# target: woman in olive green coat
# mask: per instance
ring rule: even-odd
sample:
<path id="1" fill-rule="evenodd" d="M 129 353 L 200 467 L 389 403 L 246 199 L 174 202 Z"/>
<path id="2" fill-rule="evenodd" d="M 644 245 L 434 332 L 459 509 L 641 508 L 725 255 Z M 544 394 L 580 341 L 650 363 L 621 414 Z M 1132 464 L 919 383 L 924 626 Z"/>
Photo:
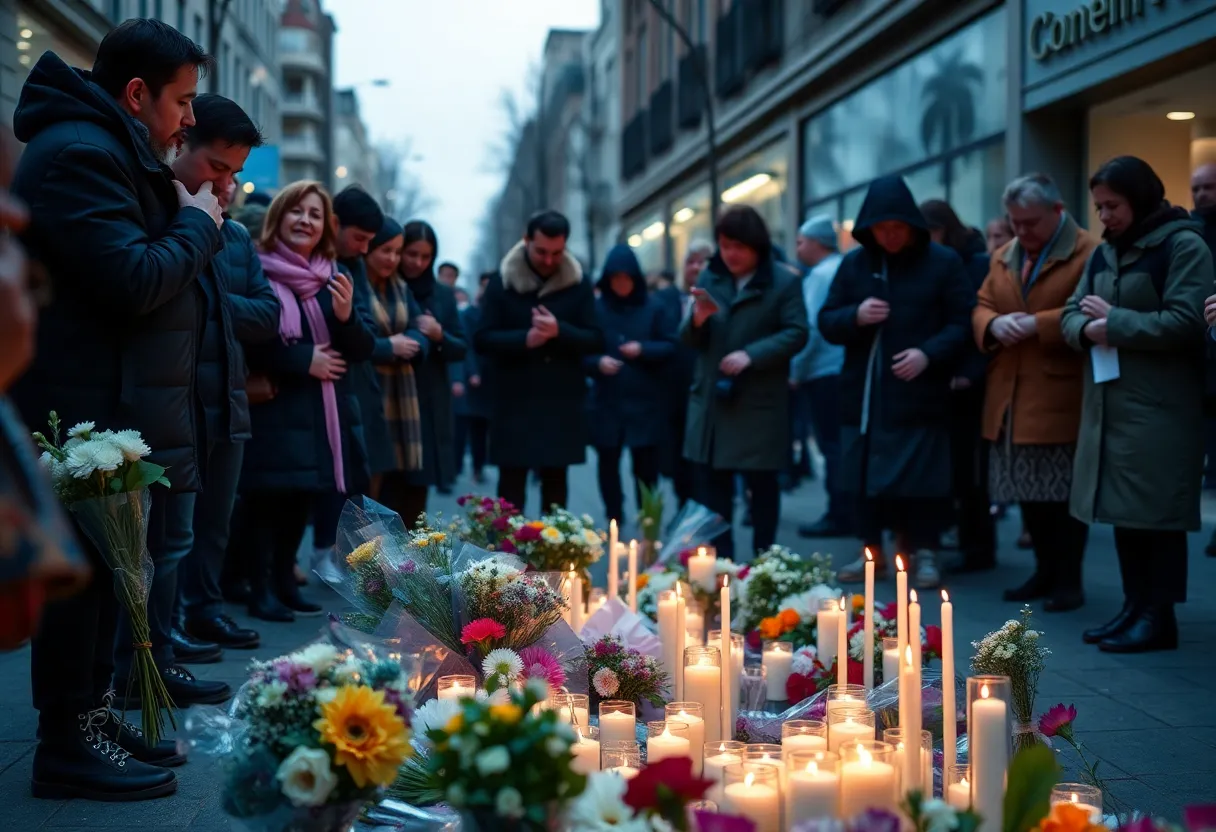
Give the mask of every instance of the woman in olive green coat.
<path id="1" fill-rule="evenodd" d="M 1084 640 L 1108 652 L 1136 652 L 1176 648 L 1178 636 L 1173 604 L 1186 601 L 1187 532 L 1200 529 L 1199 503 L 1204 453 L 1203 366 L 1205 328 L 1202 305 L 1214 288 L 1213 257 L 1186 211 L 1165 202 L 1162 182 L 1147 163 L 1135 157 L 1118 157 L 1103 165 L 1090 181 L 1091 193 L 1105 229 L 1103 245 L 1096 249 L 1062 316 L 1063 336 L 1073 347 L 1086 352 L 1082 421 L 1076 452 L 1070 510 L 1081 522 L 1113 524 L 1126 601 L 1122 612 L 1106 625 L 1085 632 Z"/>

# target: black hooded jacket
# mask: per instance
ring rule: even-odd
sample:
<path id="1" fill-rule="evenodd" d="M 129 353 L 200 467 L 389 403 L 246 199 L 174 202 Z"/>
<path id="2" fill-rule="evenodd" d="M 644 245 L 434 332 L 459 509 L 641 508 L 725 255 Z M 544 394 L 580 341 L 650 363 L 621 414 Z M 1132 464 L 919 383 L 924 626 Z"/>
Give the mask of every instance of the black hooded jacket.
<path id="1" fill-rule="evenodd" d="M 173 489 L 191 491 L 201 487 L 195 425 L 202 412 L 194 390 L 197 352 L 205 321 L 206 300 L 196 278 L 222 246 L 221 230 L 205 212 L 195 208 L 179 209 L 171 171 L 154 157 L 145 134 L 105 91 L 93 83 L 87 71 L 72 69 L 50 51 L 39 60 L 22 89 L 13 122 L 17 138 L 27 144 L 14 176 L 13 191 L 30 207 L 31 223 L 23 238 L 32 256 L 47 268 L 54 300 L 40 315 L 35 363 L 12 392 L 26 422 L 40 426 L 53 408 L 67 425 L 88 420 L 102 428 L 139 430 L 153 451 L 151 460 L 166 466 Z"/>
<path id="2" fill-rule="evenodd" d="M 872 182 L 852 233 L 860 245 L 844 257 L 817 320 L 825 340 L 846 346 L 845 359 L 841 376 L 841 415 L 844 426 L 861 425 L 867 372 L 875 339 L 879 337 L 878 365 L 871 384 L 871 409 L 881 415 L 881 424 L 895 428 L 942 424 L 948 415 L 950 378 L 955 374 L 970 333 L 970 314 L 976 298 L 961 258 L 953 250 L 931 242 L 926 222 L 901 177 L 888 175 Z M 885 220 L 897 220 L 911 226 L 915 239 L 910 246 L 891 256 L 876 243 L 872 227 Z M 914 347 L 923 351 L 930 361 L 926 370 L 913 381 L 897 380 L 891 369 L 897 354 Z M 888 301 L 891 309 L 887 321 L 875 326 L 859 326 L 857 315 L 860 304 L 870 296 Z"/>

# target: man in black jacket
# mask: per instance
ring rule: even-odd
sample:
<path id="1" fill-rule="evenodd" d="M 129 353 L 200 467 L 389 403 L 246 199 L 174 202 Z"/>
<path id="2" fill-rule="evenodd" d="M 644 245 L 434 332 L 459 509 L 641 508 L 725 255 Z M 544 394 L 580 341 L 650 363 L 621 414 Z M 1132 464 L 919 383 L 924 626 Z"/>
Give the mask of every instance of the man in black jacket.
<path id="1" fill-rule="evenodd" d="M 220 584 L 245 443 L 252 436 L 242 343 L 259 344 L 277 337 L 280 304 L 264 275 L 250 235 L 240 224 L 227 219 L 223 225 L 224 248 L 198 280 L 206 295 L 206 320 L 198 359 L 197 378 L 201 429 L 200 454 L 204 454 L 205 489 L 196 498 L 193 520 L 194 546 L 182 564 L 179 585 L 183 627 L 171 632 L 175 654 L 182 663 L 219 661 L 222 647 L 253 648 L 259 644 L 259 633 L 239 626 L 223 612 Z M 192 192 L 209 181 L 225 209 L 250 150 L 263 144 L 261 133 L 246 113 L 234 102 L 217 94 L 200 95 L 194 103 L 195 124 L 186 133 L 186 150 L 172 165 L 176 177 Z"/>
<path id="2" fill-rule="evenodd" d="M 202 48 L 160 21 L 133 19 L 112 30 L 101 43 L 92 73 L 71 68 L 52 52 L 44 53 L 23 87 L 13 121 L 17 137 L 27 144 L 15 175 L 13 191 L 31 207 L 31 221 L 23 241 L 49 273 L 53 299 L 40 318 L 35 364 L 12 392 L 27 424 L 42 424 L 53 408 L 68 425 L 91 420 L 98 428 L 138 430 L 153 451 L 151 461 L 167 466 L 171 488 L 153 487 L 148 541 L 159 573 L 170 572 L 188 547 L 194 494 L 200 487 L 196 432 L 195 366 L 207 302 L 197 278 L 222 245 L 220 207 L 208 184 L 192 195 L 165 166 L 194 120 L 191 107 L 200 74 L 212 61 Z M 96 569 L 85 591 L 48 609 L 32 653 L 33 699 L 40 712 L 40 742 L 33 760 L 33 794 L 38 797 L 138 800 L 174 792 L 177 779 L 162 766 L 181 764 L 185 759 L 170 739 L 152 748 L 108 707 L 119 614 L 111 572 L 95 549 L 87 547 Z M 156 657 L 175 701 L 189 701 L 195 680 L 175 665 L 167 635 L 172 600 L 167 611 L 154 598 L 149 609 Z"/>

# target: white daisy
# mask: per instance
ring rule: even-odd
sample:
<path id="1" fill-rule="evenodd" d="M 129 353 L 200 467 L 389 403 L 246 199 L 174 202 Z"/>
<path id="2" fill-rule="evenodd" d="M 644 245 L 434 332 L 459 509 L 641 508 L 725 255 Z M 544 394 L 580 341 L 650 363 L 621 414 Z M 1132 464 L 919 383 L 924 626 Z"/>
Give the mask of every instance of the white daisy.
<path id="1" fill-rule="evenodd" d="M 95 423 L 91 421 L 78 423 L 67 432 L 68 438 L 87 438 L 90 433 L 95 430 Z"/>
<path id="2" fill-rule="evenodd" d="M 490 652 L 483 661 L 482 666 L 483 673 L 486 677 L 497 676 L 505 676 L 509 682 L 517 678 L 522 674 L 524 667 L 523 661 L 515 651 L 505 648 L 498 648 Z"/>
<path id="3" fill-rule="evenodd" d="M 151 450 L 137 430 L 122 430 L 114 433 L 109 439 L 121 452 L 127 461 L 136 461 L 150 454 Z"/>

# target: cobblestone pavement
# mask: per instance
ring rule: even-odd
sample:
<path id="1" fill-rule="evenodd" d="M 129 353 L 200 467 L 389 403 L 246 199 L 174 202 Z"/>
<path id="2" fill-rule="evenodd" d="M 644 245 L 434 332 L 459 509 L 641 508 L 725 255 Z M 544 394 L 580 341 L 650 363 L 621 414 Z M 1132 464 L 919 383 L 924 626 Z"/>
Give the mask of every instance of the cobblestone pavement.
<path id="1" fill-rule="evenodd" d="M 1110 529 L 1097 527 L 1091 536 L 1086 563 L 1087 607 L 1073 613 L 1035 618 L 1053 655 L 1040 683 L 1039 709 L 1061 702 L 1075 704 L 1080 714 L 1076 731 L 1090 752 L 1103 760 L 1101 770 L 1114 794 L 1123 804 L 1180 820 L 1182 806 L 1216 796 L 1216 710 L 1211 708 L 1216 682 L 1216 668 L 1204 644 L 1216 644 L 1216 599 L 1210 589 L 1216 576 L 1216 560 L 1203 556 L 1204 535 L 1193 535 L 1190 560 L 1192 600 L 1179 611 L 1183 642 L 1179 651 L 1138 656 L 1109 656 L 1080 643 L 1079 632 L 1112 616 L 1122 601 Z M 185 829 L 214 832 L 231 828 L 219 807 L 219 776 L 214 762 L 198 757 L 179 770 L 178 794 L 162 800 L 130 805 L 32 800 L 28 791 L 37 716 L 30 705 L 28 649 L 0 656 L 0 816 L 12 830 L 77 830 L 128 827 L 150 832 Z M 1000 588 L 1019 582 L 1029 573 L 1030 555 L 1016 550 L 1017 520 L 1015 515 L 1001 524 L 1000 568 L 993 573 L 947 580 L 956 609 L 957 649 L 961 659 L 969 654 L 969 643 L 1017 614 L 1017 605 L 1000 602 Z M 235 687 L 242 679 L 248 657 L 269 658 L 306 642 L 318 632 L 321 622 L 313 617 L 288 625 L 254 623 L 262 635 L 262 646 L 256 651 L 230 651 L 222 663 L 193 667 L 200 677 L 226 680 Z M 817 519 L 824 499 L 817 482 L 784 497 L 779 541 L 804 552 L 816 549 L 833 553 L 838 566 L 855 556 L 855 541 L 800 541 L 794 532 L 798 523 Z M 591 464 L 571 471 L 571 508 L 598 516 L 601 510 Z M 451 516 L 456 510 L 453 497 L 435 497 L 430 508 Z M 341 602 L 326 590 L 313 586 L 307 591 L 337 609 Z M 936 603 L 925 604 L 925 624 L 937 623 Z M 880 599 L 893 596 L 893 583 L 878 588 Z M 249 624 L 241 609 L 232 609 L 235 618 Z M 1060 759 L 1069 761 L 1071 752 L 1063 750 Z M 750 532 L 739 530 L 745 543 Z"/>

